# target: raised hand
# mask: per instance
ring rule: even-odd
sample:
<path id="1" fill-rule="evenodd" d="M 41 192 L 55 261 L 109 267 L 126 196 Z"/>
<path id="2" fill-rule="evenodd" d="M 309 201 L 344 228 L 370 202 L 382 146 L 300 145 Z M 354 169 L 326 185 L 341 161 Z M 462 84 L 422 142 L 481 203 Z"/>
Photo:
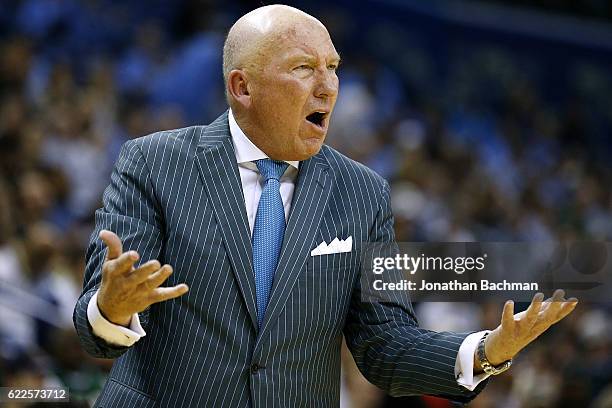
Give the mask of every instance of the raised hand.
<path id="1" fill-rule="evenodd" d="M 554 324 L 561 320 L 572 312 L 578 303 L 577 298 L 564 299 L 565 292 L 559 289 L 554 292 L 553 296 L 545 301 L 543 293 L 536 293 L 528 309 L 518 314 L 514 314 L 514 301 L 506 301 L 502 314 L 501 324 L 489 334 L 485 341 L 485 353 L 490 363 L 496 366 L 510 359 Z M 475 372 L 481 371 L 480 364 L 475 356 Z"/>
<path id="2" fill-rule="evenodd" d="M 143 311 L 152 304 L 179 297 L 188 291 L 187 284 L 180 284 L 173 287 L 159 287 L 173 272 L 172 266 L 166 264 L 161 266 L 158 260 L 150 260 L 135 269 L 134 264 L 139 258 L 139 254 L 133 250 L 123 253 L 122 242 L 116 234 L 107 230 L 102 230 L 99 235 L 108 248 L 107 256 L 102 267 L 102 278 L 97 299 L 99 309 L 103 316 L 111 322 L 124 326 L 129 326 L 133 314 Z"/>

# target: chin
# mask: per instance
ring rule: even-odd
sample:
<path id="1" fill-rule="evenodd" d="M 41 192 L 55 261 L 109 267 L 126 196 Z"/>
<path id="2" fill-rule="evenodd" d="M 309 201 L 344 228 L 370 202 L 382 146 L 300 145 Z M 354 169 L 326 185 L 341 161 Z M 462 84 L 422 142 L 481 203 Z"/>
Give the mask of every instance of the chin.
<path id="1" fill-rule="evenodd" d="M 323 144 L 323 139 L 312 139 L 310 140 L 304 140 L 302 148 L 300 153 L 301 158 L 296 160 L 305 160 L 315 155 L 320 151 Z"/>

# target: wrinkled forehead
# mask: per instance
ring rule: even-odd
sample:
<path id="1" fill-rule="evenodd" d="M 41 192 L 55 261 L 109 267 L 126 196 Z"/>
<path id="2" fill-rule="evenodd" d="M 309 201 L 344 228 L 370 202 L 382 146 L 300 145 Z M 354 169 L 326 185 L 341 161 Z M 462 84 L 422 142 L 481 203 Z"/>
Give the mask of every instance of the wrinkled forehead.
<path id="1" fill-rule="evenodd" d="M 288 57 L 298 53 L 303 53 L 327 59 L 340 59 L 329 34 L 322 24 L 317 22 L 309 24 L 296 24 L 292 25 L 288 24 L 269 36 L 266 40 L 266 51 L 270 53 L 270 58 L 279 57 Z"/>

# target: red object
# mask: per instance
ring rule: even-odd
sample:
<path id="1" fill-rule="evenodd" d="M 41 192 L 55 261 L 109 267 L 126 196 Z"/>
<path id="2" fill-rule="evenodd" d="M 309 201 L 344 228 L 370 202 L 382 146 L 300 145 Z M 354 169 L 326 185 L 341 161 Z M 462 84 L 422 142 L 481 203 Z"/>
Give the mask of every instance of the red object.
<path id="1" fill-rule="evenodd" d="M 422 399 L 426 407 L 431 408 L 452 408 L 452 404 L 449 400 L 431 396 L 422 396 Z"/>

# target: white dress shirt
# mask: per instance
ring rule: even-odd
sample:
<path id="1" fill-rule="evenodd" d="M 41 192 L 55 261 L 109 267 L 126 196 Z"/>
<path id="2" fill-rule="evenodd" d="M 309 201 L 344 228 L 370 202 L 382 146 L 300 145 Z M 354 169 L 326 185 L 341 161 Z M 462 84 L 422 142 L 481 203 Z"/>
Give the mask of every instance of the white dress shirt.
<path id="1" fill-rule="evenodd" d="M 249 227 L 252 234 L 259 201 L 263 187 L 263 179 L 253 161 L 269 157 L 256 146 L 252 142 L 239 127 L 230 108 L 228 117 L 231 137 L 235 150 L 244 196 Z M 121 346 L 131 346 L 146 334 L 142 327 L 137 313 L 132 316 L 129 328 L 113 324 L 102 316 L 97 305 L 97 291 L 89 302 L 87 314 L 89 322 L 95 335 L 114 345 Z M 473 357 L 479 341 L 485 331 L 468 335 L 461 345 L 455 366 L 455 373 L 457 382 L 467 388 L 473 390 L 483 380 L 489 376 L 485 374 L 473 376 Z M 286 161 L 289 165 L 280 180 L 280 190 L 285 212 L 285 218 L 287 219 L 291 206 L 299 165 L 299 161 Z"/>

